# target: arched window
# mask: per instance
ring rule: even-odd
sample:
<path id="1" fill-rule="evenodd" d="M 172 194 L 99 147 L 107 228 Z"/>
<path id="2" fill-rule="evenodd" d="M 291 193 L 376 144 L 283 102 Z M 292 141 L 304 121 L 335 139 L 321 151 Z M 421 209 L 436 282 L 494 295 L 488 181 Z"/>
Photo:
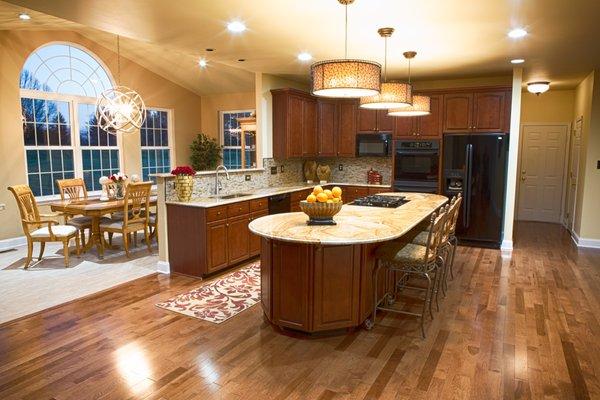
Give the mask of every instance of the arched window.
<path id="1" fill-rule="evenodd" d="M 94 55 L 75 45 L 64 43 L 52 43 L 39 48 L 28 57 L 21 72 L 20 79 L 24 142 L 26 156 L 28 181 L 35 195 L 44 198 L 51 198 L 59 194 L 55 180 L 76 177 L 83 177 L 89 191 L 100 190 L 99 178 L 119 171 L 120 162 L 119 141 L 117 137 L 99 128 L 95 116 L 95 100 L 101 92 L 113 86 L 110 74 Z"/>

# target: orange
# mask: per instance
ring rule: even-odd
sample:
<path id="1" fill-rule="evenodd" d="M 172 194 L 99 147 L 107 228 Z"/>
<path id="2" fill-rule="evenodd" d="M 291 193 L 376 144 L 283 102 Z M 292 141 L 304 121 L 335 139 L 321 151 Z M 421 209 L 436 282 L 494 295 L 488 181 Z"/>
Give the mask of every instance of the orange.
<path id="1" fill-rule="evenodd" d="M 324 193 L 329 197 L 327 198 L 332 199 L 334 197 L 332 191 L 328 189 L 327 189 L 325 191 L 324 189 Z"/>
<path id="2" fill-rule="evenodd" d="M 339 198 L 341 198 L 342 193 L 342 189 L 341 188 L 336 186 L 337 187 L 333 187 L 333 189 L 331 191 L 334 197 Z"/>
<path id="3" fill-rule="evenodd" d="M 338 203 L 342 200 L 341 199 L 337 197 L 333 197 L 335 198 L 331 199 L 333 203 Z"/>
<path id="4" fill-rule="evenodd" d="M 314 187 L 313 192 L 312 192 L 315 196 L 324 191 L 322 187 L 319 185 L 318 185 Z"/>
<path id="5" fill-rule="evenodd" d="M 306 201 L 309 203 L 313 203 L 317 201 L 317 197 L 315 195 L 311 194 L 307 196 Z"/>
<path id="6" fill-rule="evenodd" d="M 322 192 L 316 195 L 317 202 L 327 202 L 328 198 L 326 194 Z"/>
<path id="7" fill-rule="evenodd" d="M 328 203 L 333 203 L 333 200 L 332 199 L 328 199 L 327 202 Z"/>

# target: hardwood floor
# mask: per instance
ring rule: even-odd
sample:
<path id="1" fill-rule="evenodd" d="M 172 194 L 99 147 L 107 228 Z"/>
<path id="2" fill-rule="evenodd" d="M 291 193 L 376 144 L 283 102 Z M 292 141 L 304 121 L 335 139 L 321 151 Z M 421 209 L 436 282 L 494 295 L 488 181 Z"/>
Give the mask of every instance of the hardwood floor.
<path id="1" fill-rule="evenodd" d="M 428 326 L 427 339 L 422 341 L 416 318 L 385 314 L 372 331 L 361 330 L 342 336 L 300 339 L 282 335 L 264 322 L 258 305 L 219 325 L 160 310 L 153 304 L 200 285 L 190 278 L 152 275 L 113 290 L 0 326 L 0 399 L 128 399 L 391 399 L 600 398 L 600 250 L 575 250 L 567 233 L 557 225 L 521 222 L 517 227 L 516 249 L 505 259 L 498 250 L 460 247 L 455 266 L 456 275 L 434 321 Z"/>

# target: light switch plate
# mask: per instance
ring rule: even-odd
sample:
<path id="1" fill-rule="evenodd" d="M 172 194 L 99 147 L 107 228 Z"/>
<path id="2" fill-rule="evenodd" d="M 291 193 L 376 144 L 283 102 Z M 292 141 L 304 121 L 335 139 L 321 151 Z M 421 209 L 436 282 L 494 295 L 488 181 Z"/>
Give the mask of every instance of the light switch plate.
<path id="1" fill-rule="evenodd" d="M 339 164 L 338 166 L 338 170 L 341 171 L 343 171 L 343 164 Z"/>

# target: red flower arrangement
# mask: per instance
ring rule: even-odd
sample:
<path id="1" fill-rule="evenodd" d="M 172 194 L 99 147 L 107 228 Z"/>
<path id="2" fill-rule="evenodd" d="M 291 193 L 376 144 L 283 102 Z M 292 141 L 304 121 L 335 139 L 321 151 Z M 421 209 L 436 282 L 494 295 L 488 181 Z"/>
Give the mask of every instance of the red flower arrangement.
<path id="1" fill-rule="evenodd" d="M 109 178 L 111 180 L 118 183 L 121 182 L 123 182 L 128 179 L 127 175 L 124 174 L 120 172 L 118 172 L 118 173 L 110 175 Z"/>
<path id="2" fill-rule="evenodd" d="M 178 166 L 174 169 L 171 172 L 172 175 L 181 176 L 181 175 L 186 176 L 193 176 L 197 173 L 196 172 L 192 167 L 185 165 L 187 166 Z"/>

